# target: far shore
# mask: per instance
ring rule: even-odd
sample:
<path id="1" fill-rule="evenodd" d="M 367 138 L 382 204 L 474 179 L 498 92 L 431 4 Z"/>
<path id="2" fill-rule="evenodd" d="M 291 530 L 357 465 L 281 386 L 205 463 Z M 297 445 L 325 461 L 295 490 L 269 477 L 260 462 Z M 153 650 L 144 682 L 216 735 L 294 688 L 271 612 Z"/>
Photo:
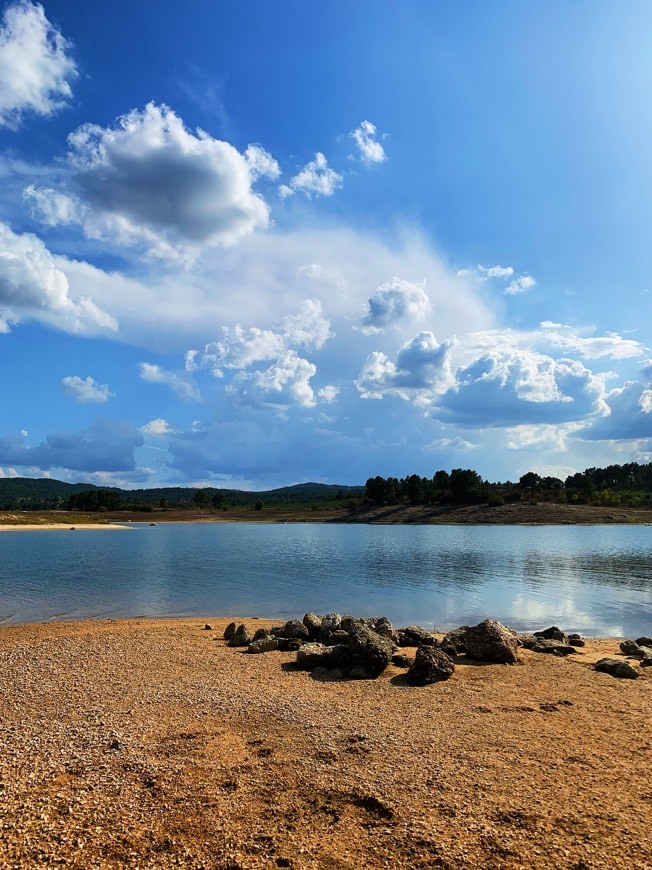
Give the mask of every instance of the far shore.
<path id="1" fill-rule="evenodd" d="M 34 529 L 128 528 L 130 523 L 154 524 L 171 523 L 319 523 L 421 525 L 652 525 L 652 508 L 562 504 L 550 502 L 523 502 L 492 507 L 486 504 L 468 505 L 389 505 L 385 506 L 365 505 L 357 507 L 321 507 L 317 504 L 310 506 L 264 507 L 260 510 L 248 508 L 234 508 L 225 510 L 185 509 L 132 510 L 100 513 L 68 513 L 64 511 L 0 511 L 0 530 Z"/>

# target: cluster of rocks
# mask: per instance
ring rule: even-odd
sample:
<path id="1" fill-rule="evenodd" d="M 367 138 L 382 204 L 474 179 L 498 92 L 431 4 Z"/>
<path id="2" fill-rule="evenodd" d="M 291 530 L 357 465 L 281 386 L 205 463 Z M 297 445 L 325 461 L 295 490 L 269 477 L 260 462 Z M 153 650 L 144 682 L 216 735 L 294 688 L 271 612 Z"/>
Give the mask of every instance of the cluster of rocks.
<path id="1" fill-rule="evenodd" d="M 620 643 L 620 650 L 627 657 L 639 660 L 641 667 L 652 666 L 652 638 L 645 635 L 634 640 L 626 640 Z M 619 678 L 636 679 L 640 672 L 636 670 L 630 662 L 619 659 L 607 658 L 600 659 L 596 664 L 595 669 Z"/>
<path id="2" fill-rule="evenodd" d="M 322 616 L 308 612 L 302 620 L 292 620 L 270 629 L 260 629 L 251 637 L 245 625 L 230 624 L 223 634 L 230 647 L 246 647 L 249 654 L 263 653 L 274 650 L 295 650 L 297 668 L 333 676 L 366 679 L 378 677 L 390 663 L 407 669 L 406 680 L 415 685 L 423 685 L 448 679 L 454 673 L 456 657 L 462 654 L 481 661 L 511 664 L 518 662 L 517 652 L 520 642 L 516 632 L 496 621 L 488 619 L 475 626 L 462 626 L 450 632 L 439 642 L 432 633 L 419 626 L 396 629 L 386 617 L 360 618 L 332 613 Z M 399 651 L 401 647 L 417 648 L 414 659 Z"/>
<path id="3" fill-rule="evenodd" d="M 296 652 L 296 668 L 337 678 L 368 679 L 378 677 L 390 663 L 407 670 L 406 680 L 413 685 L 423 685 L 448 679 L 454 673 L 456 657 L 463 655 L 478 661 L 511 664 L 518 662 L 517 650 L 521 647 L 535 652 L 563 657 L 577 652 L 586 643 L 579 634 L 566 634 L 556 626 L 528 634 L 519 634 L 501 623 L 489 618 L 474 626 L 464 625 L 450 631 L 440 640 L 420 625 L 396 629 L 386 617 L 356 617 L 330 613 L 324 616 L 309 612 L 300 620 L 292 620 L 270 629 L 259 629 L 251 636 L 245 624 L 230 623 L 223 634 L 229 646 L 246 648 L 247 653 L 258 654 L 278 650 Z M 639 659 L 641 667 L 652 666 L 652 638 L 644 636 L 620 643 L 621 652 L 630 658 Z M 630 663 L 621 659 L 604 658 L 596 663 L 595 669 L 616 677 L 634 679 L 640 674 Z M 401 647 L 416 648 L 416 655 L 412 657 L 401 651 Z"/>

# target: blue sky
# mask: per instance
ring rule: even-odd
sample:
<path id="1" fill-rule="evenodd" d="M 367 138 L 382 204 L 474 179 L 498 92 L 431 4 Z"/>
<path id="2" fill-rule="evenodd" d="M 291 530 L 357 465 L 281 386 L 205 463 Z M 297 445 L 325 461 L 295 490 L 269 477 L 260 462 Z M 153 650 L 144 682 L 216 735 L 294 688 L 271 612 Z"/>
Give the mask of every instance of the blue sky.
<path id="1" fill-rule="evenodd" d="M 652 283 L 649 260 L 652 225 L 652 65 L 648 47 L 652 10 L 648 2 L 413 2 L 216 4 L 202 0 L 23 3 L 0 4 L 0 475 L 41 476 L 119 486 L 207 485 L 261 489 L 304 481 L 362 484 L 371 475 L 431 474 L 439 468 L 472 467 L 491 480 L 516 479 L 528 469 L 561 477 L 593 465 L 652 460 Z"/>

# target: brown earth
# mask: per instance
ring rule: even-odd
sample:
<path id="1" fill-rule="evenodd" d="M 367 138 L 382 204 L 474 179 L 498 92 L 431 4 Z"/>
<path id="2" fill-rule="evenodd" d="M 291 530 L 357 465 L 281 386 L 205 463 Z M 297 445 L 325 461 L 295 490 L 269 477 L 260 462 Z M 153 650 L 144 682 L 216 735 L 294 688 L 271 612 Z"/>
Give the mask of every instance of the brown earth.
<path id="1" fill-rule="evenodd" d="M 338 681 L 292 670 L 293 653 L 248 654 L 226 647 L 221 637 L 227 620 L 213 620 L 209 632 L 198 619 L 102 621 L 12 626 L 0 629 L 0 867 L 9 868 L 68 866 L 79 868 L 321 868 L 527 868 L 536 867 L 649 869 L 652 864 L 652 734 L 652 669 L 642 669 L 638 680 L 618 680 L 591 669 L 598 656 L 619 654 L 617 640 L 593 640 L 567 660 L 522 650 L 519 666 L 485 665 L 461 660 L 451 680 L 421 688 L 406 685 L 402 671 L 392 666 L 376 681 Z M 269 623 L 248 620 L 250 629 Z"/>
<path id="2" fill-rule="evenodd" d="M 259 511 L 248 509 L 231 509 L 226 511 L 168 510 L 151 512 L 137 511 L 73 514 L 64 511 L 14 512 L 0 513 L 0 525 L 36 525 L 61 524 L 68 529 L 71 525 L 137 522 L 142 523 L 186 522 L 264 522 L 268 523 L 321 522 L 368 523 L 377 524 L 480 524 L 512 525 L 611 524 L 652 524 L 652 508 L 609 507 L 560 504 L 541 502 L 508 504 L 498 507 L 489 507 L 485 504 L 458 506 L 389 506 L 385 507 L 365 506 L 352 510 L 342 507 L 331 507 L 316 509 L 303 507 L 265 508 Z"/>

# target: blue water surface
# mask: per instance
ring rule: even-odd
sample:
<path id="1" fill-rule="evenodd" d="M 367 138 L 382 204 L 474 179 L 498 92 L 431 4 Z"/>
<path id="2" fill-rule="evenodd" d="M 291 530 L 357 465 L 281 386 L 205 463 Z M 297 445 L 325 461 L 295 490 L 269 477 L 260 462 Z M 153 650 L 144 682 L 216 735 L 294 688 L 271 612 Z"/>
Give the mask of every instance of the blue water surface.
<path id="1" fill-rule="evenodd" d="M 0 623 L 50 620 L 142 616 L 254 616 L 284 619 L 302 615 L 306 610 L 387 616 L 397 625 L 413 623 L 444 629 L 492 616 L 522 631 L 558 624 L 562 629 L 598 636 L 635 636 L 652 633 L 652 526 L 394 526 L 330 524 L 177 524 L 133 525 L 129 530 L 21 531 L 0 533 Z"/>

